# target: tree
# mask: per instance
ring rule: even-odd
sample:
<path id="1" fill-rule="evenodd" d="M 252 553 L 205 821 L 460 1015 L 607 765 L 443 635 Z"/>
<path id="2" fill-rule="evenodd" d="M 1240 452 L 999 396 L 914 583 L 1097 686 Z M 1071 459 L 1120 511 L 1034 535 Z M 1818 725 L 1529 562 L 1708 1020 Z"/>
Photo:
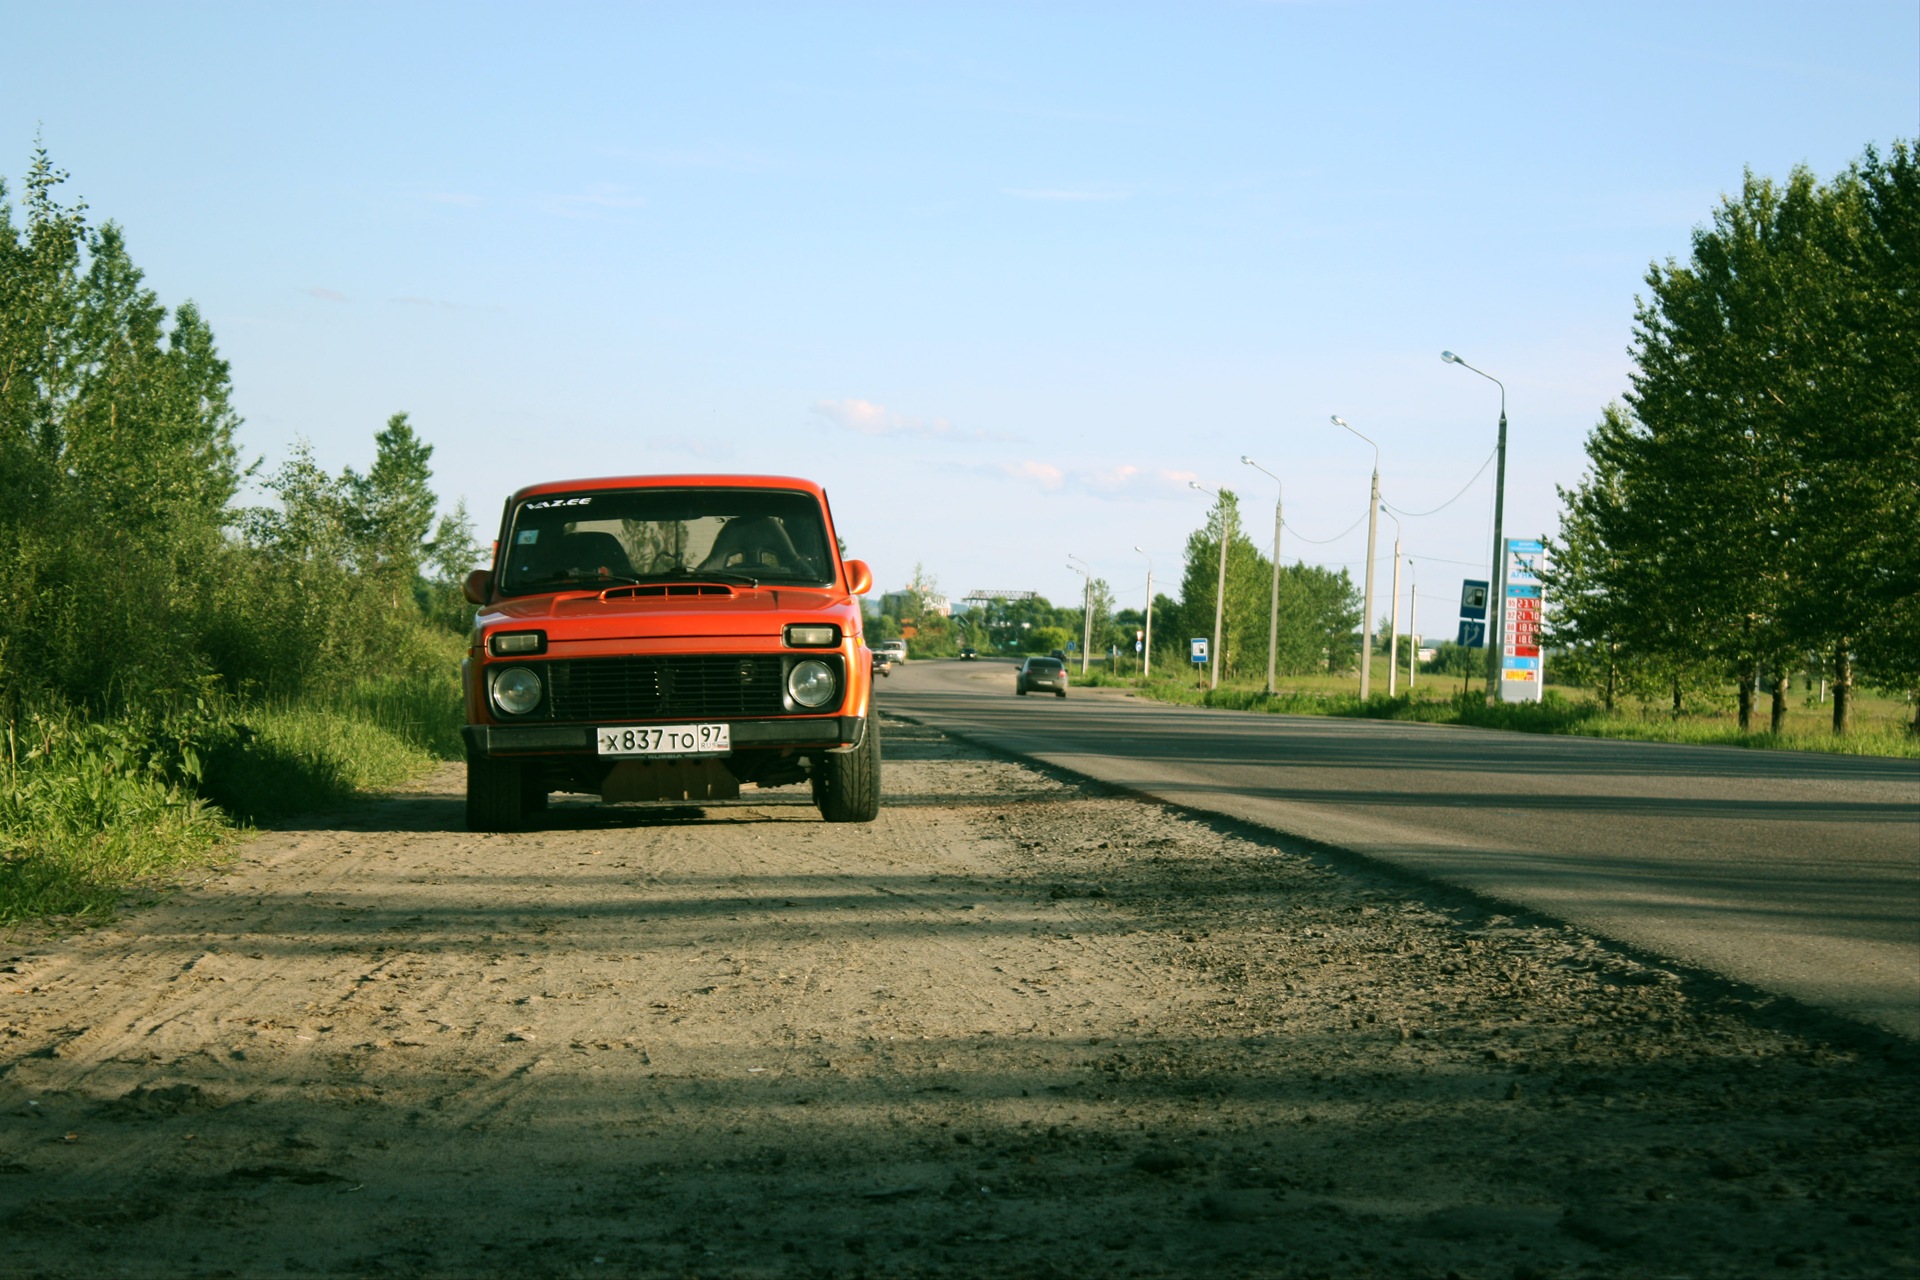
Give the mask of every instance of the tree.
<path id="1" fill-rule="evenodd" d="M 10 210 L 0 205 L 0 480 L 9 495 L 0 513 L 0 693 L 9 711 L 42 696 L 100 711 L 117 710 L 191 679 L 205 669 L 203 630 L 224 575 L 226 505 L 239 484 L 228 371 L 198 310 L 184 302 L 171 319 L 134 264 L 118 226 L 87 227 L 82 206 L 66 208 L 56 198 L 65 175 L 37 149 L 25 185 L 26 226 L 15 228 Z"/>
<path id="2" fill-rule="evenodd" d="M 390 416 L 384 429 L 375 435 L 376 457 L 368 473 L 363 476 L 348 468 L 341 479 L 353 502 L 352 532 L 361 549 L 364 570 L 379 574 L 396 587 L 406 585 L 409 594 L 422 564 L 432 552 L 427 538 L 433 525 L 437 500 L 430 487 L 432 446 L 420 441 L 403 411 Z"/>
<path id="3" fill-rule="evenodd" d="M 1223 676 L 1264 668 L 1271 575 L 1270 564 L 1242 529 L 1235 492 L 1222 488 L 1208 514 L 1206 525 L 1189 536 L 1182 585 L 1183 619 L 1194 632 L 1211 636 L 1218 588 L 1222 529 L 1233 530 L 1228 550 L 1226 604 L 1222 619 L 1222 636 L 1218 637 Z"/>
<path id="4" fill-rule="evenodd" d="M 1665 681 L 1676 713 L 1706 662 L 1736 680 L 1741 726 L 1750 728 L 1763 672 L 1773 673 L 1773 727 L 1786 718 L 1786 677 L 1813 651 L 1830 656 L 1836 732 L 1848 729 L 1855 658 L 1868 664 L 1874 680 L 1899 688 L 1920 687 L 1920 563 L 1911 531 L 1920 523 L 1920 318 L 1920 191 L 1912 146 L 1900 142 L 1884 161 L 1875 151 L 1825 187 L 1799 168 L 1781 185 L 1751 174 L 1694 235 L 1689 261 L 1653 265 L 1636 312 L 1633 384 L 1623 407 L 1610 407 L 1589 439 L 1589 475 L 1570 493 L 1549 576 L 1554 641 L 1615 685 Z"/>

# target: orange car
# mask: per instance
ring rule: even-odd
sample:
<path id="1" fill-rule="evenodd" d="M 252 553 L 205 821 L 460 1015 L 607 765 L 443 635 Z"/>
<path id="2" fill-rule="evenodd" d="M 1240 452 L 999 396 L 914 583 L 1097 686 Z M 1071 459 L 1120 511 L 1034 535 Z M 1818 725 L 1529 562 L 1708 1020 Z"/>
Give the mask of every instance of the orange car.
<path id="1" fill-rule="evenodd" d="M 468 575 L 465 595 L 480 607 L 463 671 L 466 711 L 466 825 L 478 831 L 516 830 L 557 791 L 596 793 L 607 801 L 660 800 L 691 802 L 737 798 L 741 782 L 767 787 L 809 781 L 821 816 L 832 822 L 871 822 L 879 811 L 881 758 L 859 596 L 871 588 L 871 572 L 861 560 L 842 560 L 825 492 L 809 480 L 763 476 L 679 475 L 590 479 L 539 484 L 518 490 L 506 504 L 492 567 Z"/>

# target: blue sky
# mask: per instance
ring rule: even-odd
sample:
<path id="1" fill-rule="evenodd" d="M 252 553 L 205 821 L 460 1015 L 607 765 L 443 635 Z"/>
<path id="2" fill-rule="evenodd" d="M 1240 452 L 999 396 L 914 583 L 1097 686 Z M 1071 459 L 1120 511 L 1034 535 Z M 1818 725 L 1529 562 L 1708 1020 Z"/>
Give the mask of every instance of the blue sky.
<path id="1" fill-rule="evenodd" d="M 1239 489 L 1262 542 L 1271 530 L 1272 482 L 1238 463 L 1247 452 L 1286 481 L 1286 557 L 1361 569 L 1368 473 L 1373 454 L 1327 421 L 1337 413 L 1380 445 L 1383 495 L 1404 511 L 1445 510 L 1402 523 L 1422 588 L 1421 629 L 1450 635 L 1459 581 L 1489 554 L 1491 470 L 1468 486 L 1493 445 L 1497 390 L 1437 356 L 1455 349 L 1509 387 L 1508 533 L 1552 531 L 1559 485 L 1578 481 L 1586 431 L 1626 383 L 1633 300 L 1649 261 L 1676 255 L 1746 168 L 1778 177 L 1800 163 L 1827 177 L 1874 144 L 1920 135 L 1920 4 L 1830 4 L 504 5 L 8 5 L 0 14 L 12 52 L 0 81 L 0 165 L 15 190 L 37 131 L 95 217 L 117 220 L 164 302 L 199 301 L 233 367 L 246 451 L 273 466 L 303 436 L 327 467 L 364 466 L 386 415 L 404 409 L 432 444 L 439 491 L 468 499 L 485 536 L 516 485 L 564 476 L 699 470 L 797 472 L 827 484 L 844 537 L 891 589 L 923 562 L 946 589 L 1025 588 L 1077 600 L 1074 552 L 1138 605 L 1148 550 L 1165 585 L 1207 503 L 1186 481 Z"/>

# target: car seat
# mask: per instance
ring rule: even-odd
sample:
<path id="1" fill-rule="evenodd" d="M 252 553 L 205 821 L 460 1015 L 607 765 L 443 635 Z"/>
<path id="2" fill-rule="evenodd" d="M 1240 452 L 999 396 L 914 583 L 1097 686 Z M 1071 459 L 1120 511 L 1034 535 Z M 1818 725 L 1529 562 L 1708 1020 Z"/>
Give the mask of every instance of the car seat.
<path id="1" fill-rule="evenodd" d="M 543 546 L 536 561 L 535 580 L 565 576 L 583 578 L 616 576 L 626 578 L 634 577 L 627 553 L 618 538 L 607 532 L 589 531 L 563 535 L 548 546 Z"/>
<path id="2" fill-rule="evenodd" d="M 721 529 L 700 568 L 704 570 L 728 570 L 750 574 L 760 571 L 790 572 L 803 562 L 780 520 L 771 516 L 741 516 L 731 520 Z"/>

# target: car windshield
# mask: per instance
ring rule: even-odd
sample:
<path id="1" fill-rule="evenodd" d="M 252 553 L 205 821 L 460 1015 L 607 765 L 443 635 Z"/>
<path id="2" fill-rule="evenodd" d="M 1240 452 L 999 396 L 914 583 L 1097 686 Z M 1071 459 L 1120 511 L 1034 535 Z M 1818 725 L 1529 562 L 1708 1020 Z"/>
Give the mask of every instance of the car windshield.
<path id="1" fill-rule="evenodd" d="M 645 489 L 546 494 L 519 503 L 510 525 L 501 588 L 510 595 L 569 588 L 686 580 L 819 585 L 833 581 L 834 565 L 818 500 L 810 494 L 782 490 L 717 488 Z"/>

